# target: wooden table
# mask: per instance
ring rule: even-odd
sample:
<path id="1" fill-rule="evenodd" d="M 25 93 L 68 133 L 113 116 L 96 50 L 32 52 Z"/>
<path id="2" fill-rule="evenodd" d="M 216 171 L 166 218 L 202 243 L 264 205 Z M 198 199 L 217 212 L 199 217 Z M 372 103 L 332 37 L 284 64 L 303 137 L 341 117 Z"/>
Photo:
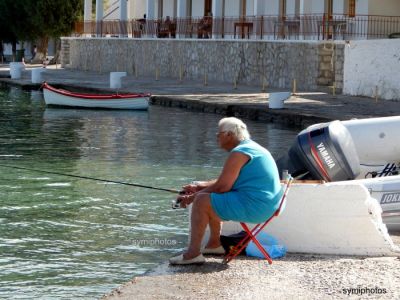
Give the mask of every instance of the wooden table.
<path id="1" fill-rule="evenodd" d="M 289 37 L 289 38 L 293 35 L 297 40 L 299 35 L 300 29 L 300 20 L 282 20 L 274 23 L 274 40 L 276 37 L 280 37 L 284 38 Z"/>
<path id="2" fill-rule="evenodd" d="M 247 38 L 250 38 L 250 32 L 252 32 L 253 27 L 253 23 L 251 22 L 235 22 L 234 25 L 234 37 L 236 37 L 237 28 L 239 27 L 240 28 L 240 32 L 241 38 L 245 38 L 245 29 L 247 29 Z"/>
<path id="3" fill-rule="evenodd" d="M 318 41 L 320 38 L 320 34 L 322 31 L 322 39 L 325 39 L 325 35 L 328 39 L 330 35 L 331 35 L 334 40 L 337 34 L 341 34 L 344 40 L 344 34 L 345 36 L 347 26 L 347 22 L 342 20 L 327 20 L 325 21 L 320 21 L 318 24 Z"/>

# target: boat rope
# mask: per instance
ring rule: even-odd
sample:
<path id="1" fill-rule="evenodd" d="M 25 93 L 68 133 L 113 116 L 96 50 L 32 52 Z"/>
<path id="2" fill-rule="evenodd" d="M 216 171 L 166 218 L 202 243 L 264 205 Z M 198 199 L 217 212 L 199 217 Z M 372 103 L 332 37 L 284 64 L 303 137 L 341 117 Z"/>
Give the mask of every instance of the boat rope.
<path id="1" fill-rule="evenodd" d="M 179 190 L 163 188 L 145 185 L 134 183 L 121 181 L 117 181 L 105 179 L 96 178 L 92 177 L 77 175 L 62 173 L 53 171 L 49 171 L 36 169 L 17 166 L 10 165 L 0 164 L 0 168 L 1 167 L 16 169 L 30 171 L 48 174 L 58 175 L 63 176 L 76 178 L 90 180 L 98 181 L 103 182 L 119 184 L 124 185 L 137 187 L 150 189 L 162 191 L 166 191 L 172 193 L 180 193 L 180 191 Z"/>

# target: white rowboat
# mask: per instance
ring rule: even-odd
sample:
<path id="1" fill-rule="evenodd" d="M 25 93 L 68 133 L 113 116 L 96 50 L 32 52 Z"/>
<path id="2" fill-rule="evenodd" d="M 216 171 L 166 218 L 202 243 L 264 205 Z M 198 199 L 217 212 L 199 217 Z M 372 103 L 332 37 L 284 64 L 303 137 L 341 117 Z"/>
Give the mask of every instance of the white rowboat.
<path id="1" fill-rule="evenodd" d="M 114 94 L 110 95 L 100 94 L 95 94 L 77 93 L 55 88 L 46 83 L 45 82 L 42 86 L 46 105 L 50 105 L 70 107 L 95 108 L 110 109 L 124 109 L 147 110 L 149 105 L 149 100 L 150 94 Z"/>

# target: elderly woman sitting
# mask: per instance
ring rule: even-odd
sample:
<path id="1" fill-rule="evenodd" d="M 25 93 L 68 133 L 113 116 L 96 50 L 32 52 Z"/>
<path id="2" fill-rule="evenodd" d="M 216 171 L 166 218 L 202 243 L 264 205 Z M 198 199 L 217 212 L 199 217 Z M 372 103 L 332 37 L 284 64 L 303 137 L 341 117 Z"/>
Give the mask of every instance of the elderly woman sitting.
<path id="1" fill-rule="evenodd" d="M 203 254 L 223 254 L 224 250 L 220 242 L 221 220 L 228 220 L 255 223 L 263 222 L 274 213 L 278 207 L 281 196 L 281 189 L 278 170 L 274 160 L 269 151 L 250 139 L 249 133 L 245 124 L 239 119 L 231 117 L 221 119 L 218 125 L 219 130 L 217 134 L 218 143 L 221 148 L 230 152 L 219 178 L 212 181 L 186 185 L 182 190 L 187 194 L 178 196 L 181 207 L 185 207 L 189 204 L 193 203 L 191 219 L 191 237 L 190 244 L 186 252 L 170 259 L 170 264 L 197 264 L 206 262 Z M 201 242 L 208 224 L 210 229 L 210 237 L 205 248 L 201 250 Z"/>

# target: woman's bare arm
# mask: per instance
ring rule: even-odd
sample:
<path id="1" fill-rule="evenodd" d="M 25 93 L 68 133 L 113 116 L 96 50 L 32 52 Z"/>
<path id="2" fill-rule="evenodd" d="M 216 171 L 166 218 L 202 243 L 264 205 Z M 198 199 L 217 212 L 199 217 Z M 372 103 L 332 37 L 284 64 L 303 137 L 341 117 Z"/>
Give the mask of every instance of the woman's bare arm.
<path id="1" fill-rule="evenodd" d="M 197 193 L 211 193 L 213 192 L 218 193 L 222 193 L 230 191 L 239 175 L 241 168 L 248 162 L 250 158 L 246 155 L 238 152 L 232 152 L 229 156 L 225 163 L 222 171 L 220 175 L 217 180 L 211 181 L 204 183 L 205 187 L 199 190 L 188 195 L 182 195 L 178 197 L 178 202 L 180 202 L 182 207 L 187 207 L 185 206 L 193 202 L 194 198 Z"/>

